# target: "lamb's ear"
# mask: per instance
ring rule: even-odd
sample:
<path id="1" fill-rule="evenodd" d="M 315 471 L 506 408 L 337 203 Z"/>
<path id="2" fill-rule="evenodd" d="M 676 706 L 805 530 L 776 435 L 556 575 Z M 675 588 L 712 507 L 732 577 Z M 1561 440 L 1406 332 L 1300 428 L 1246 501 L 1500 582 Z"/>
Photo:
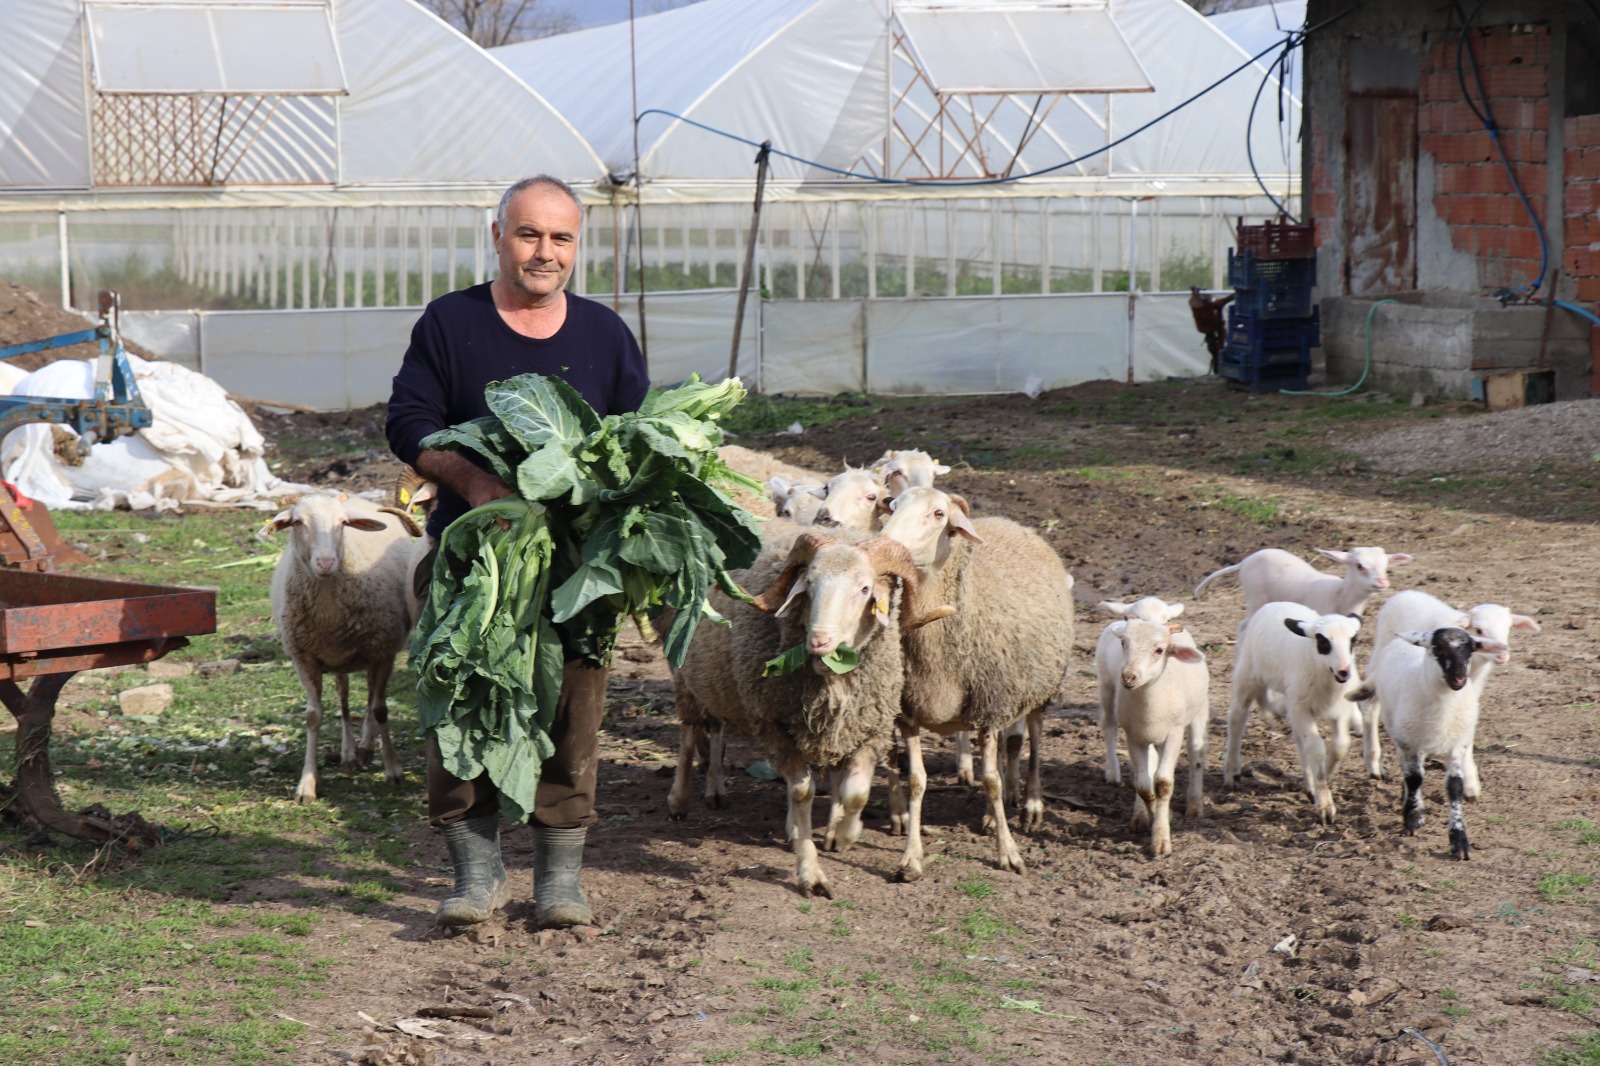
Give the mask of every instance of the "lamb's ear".
<path id="1" fill-rule="evenodd" d="M 1453 623 L 1456 628 L 1469 629 L 1471 625 L 1471 617 L 1469 613 L 1465 612 L 1459 613 L 1455 622 Z"/>
<path id="2" fill-rule="evenodd" d="M 1303 620 L 1292 618 L 1286 618 L 1282 621 L 1288 630 L 1298 636 L 1305 637 L 1310 635 L 1305 631 Z"/>
<path id="3" fill-rule="evenodd" d="M 1534 619 L 1529 616 L 1517 614 L 1512 614 L 1511 628 L 1520 631 L 1535 633 L 1540 631 L 1540 624 Z"/>
<path id="4" fill-rule="evenodd" d="M 976 544 L 984 543 L 983 538 L 979 536 L 968 517 L 964 499 L 960 503 L 947 509 L 947 531 L 950 536 L 961 535 Z M 952 497 L 953 502 L 958 498 Z"/>
<path id="5" fill-rule="evenodd" d="M 1474 647 L 1476 652 L 1496 655 L 1509 651 L 1508 647 L 1505 643 L 1487 638 L 1474 638 Z"/>
<path id="6" fill-rule="evenodd" d="M 819 499 L 826 500 L 827 496 L 827 485 L 810 488 L 806 491 Z"/>
<path id="7" fill-rule="evenodd" d="M 1408 631 L 1395 633 L 1395 638 L 1419 647 L 1426 648 L 1431 646 L 1432 631 Z"/>
<path id="8" fill-rule="evenodd" d="M 1184 613 L 1185 608 L 1182 603 L 1168 603 L 1166 609 L 1166 615 L 1169 620 L 1176 618 Z"/>
<path id="9" fill-rule="evenodd" d="M 767 485 L 773 503 L 783 503 L 794 485 L 786 479 L 775 475 L 768 480 Z"/>
<path id="10" fill-rule="evenodd" d="M 344 524 L 348 527 L 359 531 L 376 532 L 385 530 L 389 528 L 386 522 L 368 517 L 347 517 Z"/>
<path id="11" fill-rule="evenodd" d="M 1097 605 L 1098 608 L 1111 614 L 1124 617 L 1128 614 L 1130 608 L 1129 604 L 1110 601 L 1100 601 Z"/>
<path id="12" fill-rule="evenodd" d="M 1203 654 L 1196 648 L 1187 644 L 1169 643 L 1169 657 L 1186 663 L 1203 663 L 1205 659 Z"/>
<path id="13" fill-rule="evenodd" d="M 292 508 L 284 510 L 264 523 L 257 535 L 259 539 L 264 540 L 272 534 L 283 530 L 292 523 Z"/>
<path id="14" fill-rule="evenodd" d="M 951 473 L 952 467 L 934 461 L 932 473 L 936 476 L 941 476 Z"/>
<path id="15" fill-rule="evenodd" d="M 1387 556 L 1387 564 L 1390 566 L 1395 566 L 1407 564 L 1413 561 L 1413 556 L 1407 553 L 1394 553 Z"/>
<path id="16" fill-rule="evenodd" d="M 1358 630 L 1362 623 L 1362 619 L 1360 615 L 1355 613 L 1350 613 L 1346 616 L 1355 622 Z"/>
<path id="17" fill-rule="evenodd" d="M 808 592 L 809 582 L 806 574 L 803 570 L 795 580 L 785 600 L 774 613 L 775 616 L 782 616 L 792 603 L 799 597 Z"/>
<path id="18" fill-rule="evenodd" d="M 1120 640 L 1124 635 L 1127 627 L 1127 620 L 1122 620 L 1108 625 L 1107 631 Z"/>
<path id="19" fill-rule="evenodd" d="M 1320 554 L 1332 560 L 1343 564 L 1349 559 L 1349 552 L 1324 549 L 1313 549 Z"/>

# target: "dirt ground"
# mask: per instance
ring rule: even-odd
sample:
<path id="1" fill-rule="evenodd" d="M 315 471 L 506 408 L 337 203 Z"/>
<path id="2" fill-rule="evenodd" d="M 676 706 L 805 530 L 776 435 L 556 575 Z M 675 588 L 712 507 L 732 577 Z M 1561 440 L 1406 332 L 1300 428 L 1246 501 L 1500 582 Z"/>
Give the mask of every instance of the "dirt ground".
<path id="1" fill-rule="evenodd" d="M 1211 384 L 1130 387 L 1102 382 L 1041 395 L 868 406 L 858 416 L 794 436 L 739 441 L 817 470 L 920 442 L 956 469 L 944 482 L 983 514 L 1002 514 L 1038 528 L 1076 574 L 1079 607 L 1070 699 L 1046 720 L 1044 830 L 1019 837 L 1030 872 L 1023 878 L 997 870 L 975 791 L 951 784 L 949 748 L 934 744 L 925 817 L 929 873 L 915 885 L 893 881 L 903 841 L 890 835 L 881 787 L 867 813 L 868 833 L 851 852 L 823 856 L 837 899 L 803 900 L 794 889 L 781 786 L 742 772 L 760 753 L 730 742 L 731 806 L 669 822 L 664 805 L 677 745 L 670 685 L 656 650 L 631 642 L 615 662 L 601 776 L 601 820 L 592 832 L 585 883 L 601 925 L 597 935 L 532 931 L 526 833 L 507 836 L 517 900 L 490 929 L 432 940 L 431 911 L 449 883 L 442 842 L 423 829 L 414 834 L 421 862 L 406 894 L 352 927 L 356 950 L 321 996 L 288 1012 L 309 1025 L 298 1061 L 394 1063 L 1004 1062 L 1095 1063 L 1531 1063 L 1594 1025 L 1599 857 L 1600 737 L 1593 613 L 1596 596 L 1595 460 L 1534 453 L 1473 477 L 1403 479 L 1355 448 L 1405 419 L 1315 420 L 1310 401 L 1245 395 Z M 1466 812 L 1474 858 L 1452 862 L 1443 825 L 1443 771 L 1429 768 L 1427 825 L 1414 839 L 1400 836 L 1399 783 L 1367 780 L 1356 745 L 1337 781 L 1338 824 L 1320 826 L 1299 787 L 1294 745 L 1280 722 L 1251 721 L 1242 788 L 1224 792 L 1220 771 L 1239 591 L 1226 581 L 1197 603 L 1190 592 L 1200 577 L 1263 546 L 1299 553 L 1365 544 L 1416 555 L 1393 579 L 1461 605 L 1499 601 L 1540 621 L 1490 682 L 1478 737 L 1484 796 Z M 1210 662 L 1212 729 L 1205 819 L 1175 819 L 1173 856 L 1151 861 L 1126 823 L 1132 794 L 1103 781 L 1092 674 L 1099 598 L 1179 598 Z M 389 479 L 376 411 L 263 419 L 282 477 L 362 487 Z M 434 1040 L 371 1025 L 449 1004 L 508 1008 L 491 1019 L 436 1022 Z M 1495 425 L 1464 407 L 1437 410 L 1439 433 Z"/>

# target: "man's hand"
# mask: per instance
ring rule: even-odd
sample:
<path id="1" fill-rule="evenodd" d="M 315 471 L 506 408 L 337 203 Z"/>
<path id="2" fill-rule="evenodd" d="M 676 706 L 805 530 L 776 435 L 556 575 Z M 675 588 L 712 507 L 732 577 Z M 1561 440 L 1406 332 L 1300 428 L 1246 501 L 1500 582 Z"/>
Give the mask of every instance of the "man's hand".
<path id="1" fill-rule="evenodd" d="M 480 468 L 456 451 L 425 450 L 418 455 L 414 468 L 423 476 L 434 481 L 467 501 L 471 509 L 513 495 L 512 488 L 495 475 Z"/>

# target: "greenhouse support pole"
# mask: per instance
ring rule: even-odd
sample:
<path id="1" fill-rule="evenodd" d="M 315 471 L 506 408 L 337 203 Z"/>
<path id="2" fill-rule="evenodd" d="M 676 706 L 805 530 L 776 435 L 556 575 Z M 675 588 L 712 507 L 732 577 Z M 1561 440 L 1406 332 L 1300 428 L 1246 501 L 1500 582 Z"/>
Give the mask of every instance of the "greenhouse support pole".
<path id="1" fill-rule="evenodd" d="M 1137 210 L 1138 200 L 1130 200 L 1127 254 L 1127 322 L 1126 355 L 1127 364 L 1126 379 L 1128 384 L 1133 384 L 1135 379 L 1135 307 L 1137 296 L 1137 277 L 1136 273 L 1137 259 L 1136 244 Z"/>
<path id="2" fill-rule="evenodd" d="M 68 242 L 68 224 L 66 211 L 61 209 L 58 213 L 58 233 L 59 279 L 62 309 L 71 310 L 69 243 Z"/>
<path id="3" fill-rule="evenodd" d="M 735 320 L 727 378 L 734 378 L 737 373 L 737 364 L 744 316 L 754 262 L 756 244 L 759 238 L 761 212 L 765 183 L 769 167 L 771 140 L 764 140 L 756 157 L 757 173 L 752 216 L 736 308 Z"/>

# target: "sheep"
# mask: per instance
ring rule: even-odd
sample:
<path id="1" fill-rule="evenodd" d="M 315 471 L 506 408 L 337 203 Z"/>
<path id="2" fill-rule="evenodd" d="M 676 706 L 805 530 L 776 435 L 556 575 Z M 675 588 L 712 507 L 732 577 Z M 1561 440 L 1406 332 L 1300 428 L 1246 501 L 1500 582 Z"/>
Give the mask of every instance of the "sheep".
<path id="1" fill-rule="evenodd" d="M 786 518 L 804 525 L 810 525 L 823 505 L 822 497 L 817 494 L 816 489 L 825 490 L 825 486 L 801 482 L 792 482 L 782 477 L 775 476 L 767 480 L 769 495 L 777 517 Z"/>
<path id="2" fill-rule="evenodd" d="M 1180 746 L 1188 738 L 1189 776 L 1185 818 L 1198 819 L 1204 815 L 1204 769 L 1209 719 L 1209 675 L 1204 657 L 1178 625 L 1151 622 L 1136 616 L 1108 624 L 1100 639 L 1101 650 L 1116 649 L 1117 667 L 1110 719 L 1108 778 L 1115 759 L 1115 733 L 1119 725 L 1127 736 L 1135 795 L 1131 825 L 1136 829 L 1151 828 L 1150 853 L 1154 858 L 1171 854 L 1170 804 Z M 1107 722 L 1105 678 L 1102 673 L 1102 726 Z"/>
<path id="3" fill-rule="evenodd" d="M 1317 614 L 1360 614 L 1375 593 L 1390 586 L 1386 568 L 1412 562 L 1413 556 L 1403 553 L 1388 554 L 1381 547 L 1357 547 L 1347 552 L 1317 549 L 1320 554 L 1345 565 L 1346 571 L 1342 578 L 1320 572 L 1296 556 L 1279 549 L 1261 549 L 1238 563 L 1218 570 L 1204 578 L 1195 588 L 1194 597 L 1199 599 L 1207 585 L 1226 574 L 1237 572 L 1246 603 L 1245 624 L 1267 602 L 1293 602 L 1309 607 Z"/>
<path id="4" fill-rule="evenodd" d="M 935 477 L 950 473 L 951 468 L 936 461 L 927 452 L 916 450 L 888 450 L 870 466 L 872 470 L 882 476 L 891 495 L 898 495 L 909 487 L 932 487 Z"/>
<path id="5" fill-rule="evenodd" d="M 830 850 L 844 850 L 860 839 L 861 819 L 874 770 L 889 743 L 905 680 L 900 634 L 950 615 L 948 606 L 918 612 L 917 574 L 904 547 L 885 538 L 811 530 L 799 533 L 789 548 L 772 542 L 740 580 L 763 591 L 748 605 L 715 591 L 711 605 L 730 620 L 730 627 L 702 626 L 678 674 L 678 700 L 698 705 L 686 711 L 741 725 L 756 738 L 788 786 L 788 833 L 795 856 L 797 885 L 801 894 L 831 896 L 831 887 L 819 863 L 811 829 L 812 764 L 833 774 L 835 803 L 823 845 Z M 810 656 L 806 666 L 793 673 L 768 676 L 769 664 L 788 648 L 803 644 Z M 855 668 L 836 675 L 821 658 L 848 644 L 859 657 Z M 681 811 L 687 792 L 676 785 L 668 810 Z M 897 601 L 892 592 L 895 577 L 902 587 Z"/>
<path id="6" fill-rule="evenodd" d="M 1096 646 L 1096 669 L 1099 700 L 1101 710 L 1100 721 L 1106 749 L 1105 776 L 1107 783 L 1120 785 L 1122 780 L 1121 768 L 1117 750 L 1117 721 L 1114 710 L 1116 692 L 1122 676 L 1123 658 L 1121 641 L 1108 625 L 1101 633 Z M 1183 613 L 1184 607 L 1181 603 L 1168 603 L 1158 597 L 1144 597 L 1130 604 L 1102 600 L 1096 607 L 1122 618 L 1138 618 L 1153 624 L 1163 626 Z M 1184 639 L 1193 642 L 1185 633 Z"/>
<path id="7" fill-rule="evenodd" d="M 830 477 L 822 490 L 810 490 L 823 498 L 823 505 L 813 518 L 813 524 L 824 527 L 844 527 L 871 532 L 878 528 L 880 516 L 887 510 L 888 493 L 881 477 L 867 469 L 847 467 L 845 471 Z"/>
<path id="8" fill-rule="evenodd" d="M 1039 777 L 1039 744 L 1044 706 L 1061 698 L 1073 640 L 1072 580 L 1055 551 L 1036 534 L 1004 518 L 968 519 L 967 501 L 934 488 L 910 488 L 897 497 L 882 533 L 909 548 L 929 602 L 952 605 L 956 615 L 940 626 L 908 632 L 904 638 L 907 670 L 901 728 L 907 747 L 910 784 L 907 845 L 898 876 L 912 882 L 922 875 L 921 804 L 926 785 L 920 738 L 922 729 L 945 735 L 963 728 L 976 731 L 981 742 L 982 778 L 1001 868 L 1024 873 L 1024 863 L 1007 825 L 1000 776 L 996 769 L 997 731 L 1025 717 L 1030 741 L 1030 764 L 1023 818 L 1024 830 L 1036 830 L 1043 824 L 1043 800 Z"/>
<path id="9" fill-rule="evenodd" d="M 1397 759 L 1404 773 L 1403 822 L 1405 835 L 1413 835 L 1423 824 L 1422 786 L 1426 756 L 1436 754 L 1448 758 L 1446 792 L 1450 807 L 1449 838 L 1453 858 L 1465 861 L 1471 857 L 1462 808 L 1465 797 L 1465 768 L 1479 715 L 1479 687 L 1472 683 L 1470 661 L 1479 654 L 1497 656 L 1509 651 L 1505 642 L 1472 634 L 1459 627 L 1445 626 L 1423 631 L 1402 631 L 1378 648 L 1370 665 L 1370 679 L 1347 696 L 1351 701 L 1369 701 L 1375 697 L 1381 703 L 1383 727 L 1395 744 Z"/>
<path id="10" fill-rule="evenodd" d="M 1224 777 L 1226 787 L 1236 788 L 1241 766 L 1240 746 L 1252 703 L 1288 720 L 1298 749 L 1305 786 L 1323 824 L 1332 824 L 1336 815 L 1330 782 L 1348 752 L 1350 721 L 1354 712 L 1347 702 L 1347 693 L 1361 684 L 1350 648 L 1361 624 L 1358 615 L 1321 614 L 1299 603 L 1275 602 L 1263 605 L 1246 624 L 1240 640 L 1233 673 Z M 1332 744 L 1326 748 L 1317 726 L 1320 722 L 1332 723 Z M 1272 693 L 1282 693 L 1282 700 L 1273 699 Z"/>
<path id="11" fill-rule="evenodd" d="M 1514 613 L 1502 605 L 1482 604 L 1461 612 L 1421 590 L 1403 590 L 1384 603 L 1377 617 L 1374 655 L 1400 631 L 1426 631 L 1442 627 L 1464 628 L 1475 637 L 1483 637 L 1509 646 L 1512 630 L 1539 633 L 1539 623 L 1529 616 Z M 1369 701 L 1363 705 L 1364 749 L 1369 776 L 1382 779 L 1381 750 L 1377 734 L 1379 712 L 1378 703 Z M 1493 655 L 1485 654 L 1474 655 L 1469 666 L 1470 682 L 1477 690 L 1480 701 L 1494 665 L 1510 661 L 1508 650 Z M 1465 798 L 1477 800 L 1482 792 L 1470 737 L 1464 768 Z"/>
<path id="12" fill-rule="evenodd" d="M 334 673 L 343 723 L 341 762 L 348 769 L 370 762 L 376 740 L 381 743 L 385 776 L 391 783 L 400 784 L 404 774 L 388 733 L 386 687 L 398 651 L 404 646 L 418 613 L 418 601 L 409 576 L 427 542 L 411 515 L 395 508 L 378 506 L 358 498 L 320 494 L 305 496 L 267 522 L 261 535 L 291 529 L 289 543 L 279 558 L 271 584 L 270 603 L 279 638 L 306 694 L 306 755 L 294 799 L 303 804 L 317 799 L 317 748 L 323 713 L 322 684 L 324 673 Z M 349 709 L 348 674 L 357 668 L 366 671 L 367 709 L 359 745 L 355 738 Z"/>
<path id="13" fill-rule="evenodd" d="M 801 482 L 820 484 L 826 481 L 826 476 L 818 472 L 784 462 L 765 452 L 757 451 L 734 444 L 724 444 L 717 449 L 718 458 L 727 466 L 764 484 L 769 484 L 772 478 L 779 477 L 792 484 Z M 729 496 L 752 513 L 765 518 L 773 517 L 774 513 L 770 498 L 766 495 L 755 493 L 741 486 L 731 486 L 726 489 Z"/>

